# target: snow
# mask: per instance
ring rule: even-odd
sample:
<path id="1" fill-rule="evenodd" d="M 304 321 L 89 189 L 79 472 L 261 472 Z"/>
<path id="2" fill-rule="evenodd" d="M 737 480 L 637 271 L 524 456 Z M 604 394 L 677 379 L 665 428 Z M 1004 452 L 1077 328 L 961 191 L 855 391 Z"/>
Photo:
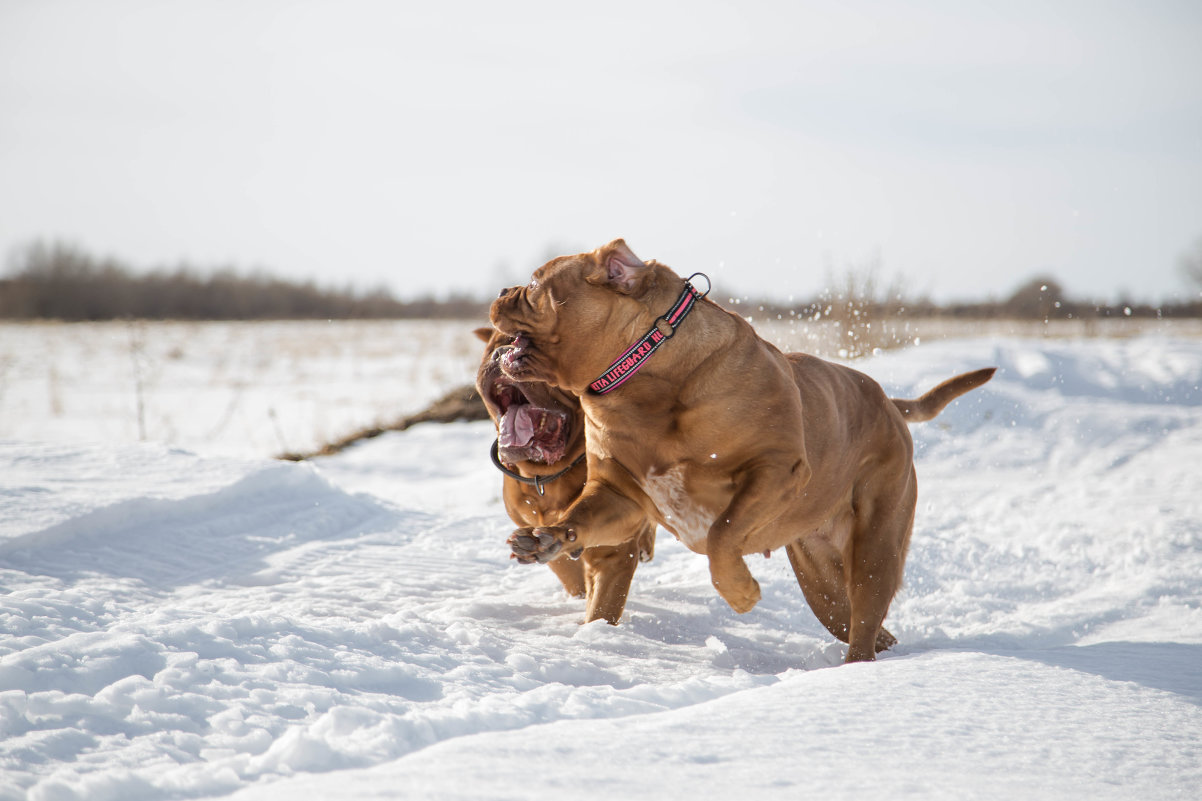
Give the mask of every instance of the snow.
<path id="1" fill-rule="evenodd" d="M 622 625 L 579 624 L 584 602 L 567 597 L 547 568 L 509 561 L 499 475 L 489 461 L 490 423 L 426 424 L 365 442 L 339 455 L 299 464 L 270 461 L 273 444 L 187 437 L 190 404 L 153 396 L 155 419 L 184 440 L 133 442 L 100 402 L 93 410 L 64 391 L 71 419 L 38 413 L 27 386 L 10 382 L 27 422 L 0 440 L 0 799 L 320 799 L 798 798 L 1194 798 L 1202 781 L 1202 475 L 1202 341 L 1147 334 L 1129 339 L 982 338 L 934 342 L 856 362 L 895 395 L 912 397 L 957 372 L 996 363 L 997 376 L 928 423 L 913 426 L 921 493 L 906 582 L 887 619 L 901 643 L 873 664 L 839 665 L 843 650 L 809 612 L 783 555 L 748 558 L 765 597 L 750 614 L 737 615 L 711 590 L 706 563 L 661 531 L 654 562 L 640 566 Z M 121 346 L 59 367 L 82 391 L 130 360 Z M 462 379 L 436 358 L 437 369 L 410 362 L 405 398 L 430 398 Z M 381 373 L 375 366 L 330 381 L 335 404 L 368 388 Z M 199 349 L 213 331 L 186 341 Z"/>
<path id="2" fill-rule="evenodd" d="M 448 389 L 470 380 L 480 359 L 481 343 L 470 333 L 473 325 L 460 321 L 401 321 L 371 321 L 207 323 L 196 322 L 0 323 L 0 438 L 28 438 L 33 431 L 39 440 L 125 442 L 142 440 L 168 443 L 213 455 L 271 456 L 290 451 L 307 452 L 362 427 L 417 412 Z"/>

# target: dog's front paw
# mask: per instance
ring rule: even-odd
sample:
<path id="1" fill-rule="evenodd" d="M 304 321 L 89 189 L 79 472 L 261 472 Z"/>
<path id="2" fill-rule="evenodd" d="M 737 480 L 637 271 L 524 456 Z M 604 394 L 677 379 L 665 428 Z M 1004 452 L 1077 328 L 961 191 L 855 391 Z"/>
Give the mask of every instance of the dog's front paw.
<path id="1" fill-rule="evenodd" d="M 524 564 L 548 562 L 557 557 L 564 547 L 576 540 L 575 532 L 560 526 L 549 526 L 547 527 L 522 528 L 515 531 L 507 541 L 511 548 L 511 557 Z M 576 548 L 571 555 L 578 556 L 580 550 Z"/>

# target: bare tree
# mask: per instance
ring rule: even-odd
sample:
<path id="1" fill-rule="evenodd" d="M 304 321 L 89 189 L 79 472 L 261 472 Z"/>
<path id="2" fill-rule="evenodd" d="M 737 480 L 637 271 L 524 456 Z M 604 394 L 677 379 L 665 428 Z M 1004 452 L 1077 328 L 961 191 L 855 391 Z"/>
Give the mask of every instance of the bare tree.
<path id="1" fill-rule="evenodd" d="M 818 306 L 819 316 L 835 324 L 839 332 L 838 354 L 842 357 L 854 359 L 869 355 L 877 348 L 895 347 L 902 344 L 895 326 L 890 325 L 902 312 L 907 303 L 903 294 L 906 283 L 904 277 L 897 275 L 886 285 L 880 279 L 882 256 L 877 252 L 858 265 L 849 266 L 838 278 L 828 264 L 826 283 L 828 287 L 819 295 Z"/>

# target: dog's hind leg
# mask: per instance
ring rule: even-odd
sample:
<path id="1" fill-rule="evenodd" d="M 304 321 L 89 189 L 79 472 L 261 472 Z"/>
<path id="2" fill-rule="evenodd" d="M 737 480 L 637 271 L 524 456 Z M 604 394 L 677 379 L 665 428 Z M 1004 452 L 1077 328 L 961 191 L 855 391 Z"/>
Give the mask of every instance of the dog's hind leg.
<path id="1" fill-rule="evenodd" d="M 816 538 L 810 542 L 800 539 L 786 546 L 787 555 L 801 589 L 811 610 L 828 631 L 844 643 L 848 641 L 850 614 L 850 606 L 844 581 L 842 560 L 837 550 L 826 541 Z"/>
<path id="2" fill-rule="evenodd" d="M 850 564 L 848 568 L 848 595 L 850 603 L 849 649 L 846 662 L 871 661 L 880 647 L 881 626 L 894 596 L 902 583 L 905 557 L 913 524 L 917 487 L 912 464 L 906 474 L 894 487 L 877 491 L 872 498 L 861 499 L 852 536 Z"/>
<path id="3" fill-rule="evenodd" d="M 796 577 L 809 606 L 815 615 L 831 634 L 844 643 L 849 641 L 851 608 L 846 586 L 843 562 L 838 550 L 823 540 L 816 538 L 812 540 L 799 540 L 786 546 L 786 551 Z M 877 637 L 875 648 L 877 652 L 885 650 L 896 643 L 896 638 L 882 627 Z"/>

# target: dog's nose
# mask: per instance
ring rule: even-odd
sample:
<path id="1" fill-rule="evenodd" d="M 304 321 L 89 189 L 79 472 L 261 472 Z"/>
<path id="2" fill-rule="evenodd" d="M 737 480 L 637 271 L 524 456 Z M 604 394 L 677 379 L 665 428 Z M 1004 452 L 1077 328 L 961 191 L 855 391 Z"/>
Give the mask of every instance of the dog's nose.
<path id="1" fill-rule="evenodd" d="M 512 288 L 508 287 L 504 287 L 499 291 L 498 298 L 503 297 L 510 292 Z"/>

